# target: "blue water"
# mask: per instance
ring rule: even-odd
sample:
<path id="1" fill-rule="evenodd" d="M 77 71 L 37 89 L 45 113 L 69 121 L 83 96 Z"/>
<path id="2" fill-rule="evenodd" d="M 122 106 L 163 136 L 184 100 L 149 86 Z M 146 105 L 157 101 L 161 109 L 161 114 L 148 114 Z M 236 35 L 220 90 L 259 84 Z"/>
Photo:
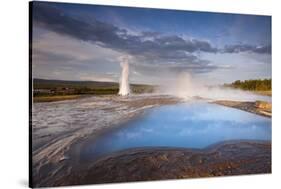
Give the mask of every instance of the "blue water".
<path id="1" fill-rule="evenodd" d="M 143 116 L 131 121 L 119 129 L 110 132 L 102 136 L 96 141 L 83 149 L 82 154 L 84 157 L 93 158 L 113 152 L 126 149 L 138 147 L 174 147 L 197 148 L 203 148 L 216 143 L 229 140 L 271 140 L 271 119 L 243 111 L 218 105 L 200 102 L 162 106 L 148 110 Z"/>

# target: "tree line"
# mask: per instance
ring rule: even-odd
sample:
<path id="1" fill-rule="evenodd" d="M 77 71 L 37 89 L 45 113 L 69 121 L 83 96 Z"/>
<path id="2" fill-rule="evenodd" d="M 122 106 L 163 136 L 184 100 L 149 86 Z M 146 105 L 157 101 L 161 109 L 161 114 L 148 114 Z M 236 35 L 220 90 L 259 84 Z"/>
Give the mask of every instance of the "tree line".
<path id="1" fill-rule="evenodd" d="M 225 86 L 230 87 L 246 90 L 255 91 L 269 91 L 273 88 L 271 88 L 271 83 L 272 83 L 271 79 L 255 79 L 253 80 L 247 80 L 243 81 L 237 80 L 234 82 L 230 84 L 225 84 Z"/>

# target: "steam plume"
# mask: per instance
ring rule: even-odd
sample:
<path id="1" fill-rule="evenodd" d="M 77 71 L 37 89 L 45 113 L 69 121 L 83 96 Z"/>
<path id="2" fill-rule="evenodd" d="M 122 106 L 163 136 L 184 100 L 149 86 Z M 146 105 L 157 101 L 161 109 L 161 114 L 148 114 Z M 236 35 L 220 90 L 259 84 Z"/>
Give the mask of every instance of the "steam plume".
<path id="1" fill-rule="evenodd" d="M 121 61 L 120 66 L 122 67 L 122 71 L 120 79 L 120 83 L 119 92 L 118 94 L 124 96 L 129 95 L 130 91 L 129 84 L 129 67 L 128 58 L 129 60 L 128 56 L 123 56 L 122 58 L 121 56 Z"/>
<path id="2" fill-rule="evenodd" d="M 254 94 L 250 92 L 239 90 L 237 89 L 227 88 L 219 86 L 209 86 L 197 80 L 187 73 L 182 73 L 177 76 L 175 80 L 171 83 L 167 82 L 164 84 L 159 88 L 159 92 L 162 93 L 176 96 L 182 98 L 187 99 L 191 99 L 195 97 L 199 97 L 211 100 L 228 100 L 247 101 L 251 101 L 260 100 L 267 101 L 271 102 L 271 97 L 270 97 Z"/>

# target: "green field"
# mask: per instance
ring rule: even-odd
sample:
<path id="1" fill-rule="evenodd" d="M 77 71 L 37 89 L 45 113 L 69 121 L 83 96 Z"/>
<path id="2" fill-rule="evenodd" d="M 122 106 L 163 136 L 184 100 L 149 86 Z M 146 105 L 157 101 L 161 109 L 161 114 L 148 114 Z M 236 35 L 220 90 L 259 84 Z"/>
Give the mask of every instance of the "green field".
<path id="1" fill-rule="evenodd" d="M 77 98 L 87 95 L 109 95 L 118 94 L 119 88 L 119 83 L 109 82 L 85 81 L 73 81 L 53 80 L 37 79 L 33 79 L 33 96 L 34 102 L 45 102 L 61 100 L 66 100 L 70 99 Z M 150 85 L 134 84 L 130 85 L 131 92 L 136 94 L 147 93 L 153 93 L 155 86 Z"/>

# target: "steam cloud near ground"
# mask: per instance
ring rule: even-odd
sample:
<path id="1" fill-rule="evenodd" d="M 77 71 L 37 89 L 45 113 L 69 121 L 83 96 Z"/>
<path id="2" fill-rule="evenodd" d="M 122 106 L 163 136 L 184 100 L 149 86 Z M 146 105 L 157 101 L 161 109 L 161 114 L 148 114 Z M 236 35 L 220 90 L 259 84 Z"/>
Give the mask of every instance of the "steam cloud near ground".
<path id="1" fill-rule="evenodd" d="M 251 92 L 244 91 L 237 89 L 233 89 L 220 86 L 208 86 L 197 80 L 193 78 L 190 74 L 186 73 L 183 73 L 178 75 L 176 79 L 172 82 L 170 82 L 160 85 L 157 92 L 176 96 L 181 98 L 188 99 L 186 100 L 191 99 L 195 97 L 199 97 L 212 100 L 226 100 L 249 101 L 253 101 L 260 100 L 267 101 L 271 102 L 271 97 L 259 95 L 255 94 Z"/>
<path id="2" fill-rule="evenodd" d="M 156 93 L 170 95 L 182 98 L 187 100 L 191 100 L 195 97 L 203 98 L 209 100 L 223 100 L 246 101 L 254 101 L 259 100 L 271 102 L 271 97 L 267 96 L 259 95 L 252 92 L 215 85 L 208 85 L 209 81 L 205 81 L 203 82 L 195 78 L 190 74 L 186 72 L 183 72 L 176 75 L 170 73 L 169 76 L 170 78 L 172 74 L 174 79 L 170 81 L 163 79 L 163 83 L 159 84 L 156 90 Z M 129 83 L 129 63 L 132 62 L 132 57 L 128 55 L 123 56 L 119 57 L 120 67 L 121 65 L 122 71 L 120 77 L 120 82 L 119 95 L 123 96 L 127 96 L 130 92 Z"/>

